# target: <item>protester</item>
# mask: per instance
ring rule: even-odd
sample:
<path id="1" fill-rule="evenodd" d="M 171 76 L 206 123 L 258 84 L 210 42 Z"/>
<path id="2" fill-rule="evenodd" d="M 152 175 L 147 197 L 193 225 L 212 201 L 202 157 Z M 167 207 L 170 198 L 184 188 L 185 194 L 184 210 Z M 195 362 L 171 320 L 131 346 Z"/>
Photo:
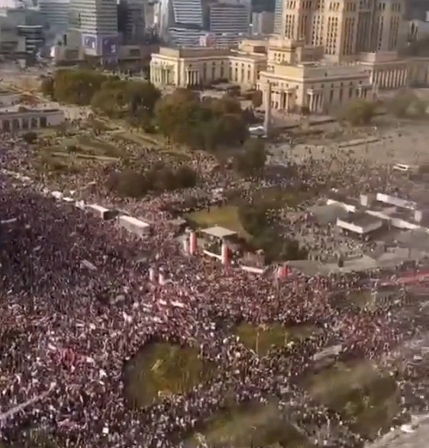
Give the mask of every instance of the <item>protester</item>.
<path id="1" fill-rule="evenodd" d="M 232 267 L 225 267 L 198 254 L 194 256 L 184 254 L 181 246 L 172 235 L 171 216 L 165 209 L 165 202 L 177 199 L 171 194 L 142 201 L 122 201 L 120 205 L 139 215 L 150 216 L 154 227 L 153 235 L 143 240 L 121 231 L 110 221 L 104 221 L 68 203 L 54 199 L 41 185 L 2 173 L 0 177 L 0 292 L 0 414 L 28 400 L 47 393 L 40 401 L 0 421 L 0 437 L 7 442 L 21 440 L 30 424 L 54 438 L 60 446 L 163 447 L 181 447 L 180 436 L 200 427 L 206 419 L 233 399 L 237 404 L 252 401 L 265 402 L 274 396 L 278 398 L 280 408 L 290 408 L 292 417 L 312 441 L 335 447 L 355 446 L 361 439 L 347 429 L 338 415 L 312 402 L 298 386 L 298 379 L 312 368 L 314 355 L 327 347 L 339 344 L 341 358 L 365 357 L 371 360 L 387 352 L 401 340 L 389 313 L 374 313 L 353 309 L 339 310 L 333 305 L 332 296 L 336 290 L 348 291 L 368 287 L 368 275 L 344 274 L 311 277 L 296 274 L 282 283 L 274 282 L 272 275 L 257 277 Z M 217 367 L 215 377 L 183 395 L 171 395 L 137 413 L 130 408 L 124 396 L 123 372 L 125 363 L 154 339 L 199 347 L 201 357 L 212 361 Z M 287 325 L 311 325 L 319 329 L 314 336 L 262 356 L 246 348 L 230 330 L 241 320 L 263 326 L 275 322 Z M 4 169 L 29 174 L 26 149 L 12 140 L 1 155 Z M 148 268 L 162 270 L 167 281 L 164 286 L 149 281 Z M 118 205 L 119 201 L 105 195 L 105 203 Z M 97 194 L 87 191 L 87 200 Z M 378 272 L 375 276 L 383 279 L 384 273 Z"/>

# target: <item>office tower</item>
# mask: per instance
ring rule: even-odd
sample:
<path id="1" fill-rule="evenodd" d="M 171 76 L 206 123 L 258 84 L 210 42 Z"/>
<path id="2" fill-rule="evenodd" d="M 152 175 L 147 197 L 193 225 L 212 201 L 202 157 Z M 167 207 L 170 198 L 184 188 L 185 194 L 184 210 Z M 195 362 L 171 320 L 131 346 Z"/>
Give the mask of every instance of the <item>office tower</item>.
<path id="1" fill-rule="evenodd" d="M 283 19 L 283 8 L 284 0 L 276 0 L 275 4 L 274 19 L 274 33 L 279 34 L 277 35 L 282 35 L 283 25 L 282 27 Z"/>
<path id="2" fill-rule="evenodd" d="M 272 34 L 274 30 L 274 12 L 263 11 L 261 12 L 254 12 L 252 15 L 252 34 L 257 35 L 263 35 Z"/>
<path id="3" fill-rule="evenodd" d="M 69 10 L 69 33 L 73 38 L 73 44 L 79 44 L 83 47 L 86 54 L 92 56 L 100 56 L 108 58 L 116 58 L 117 53 L 118 37 L 117 5 L 116 0 L 71 0 Z"/>
<path id="4" fill-rule="evenodd" d="M 155 25 L 155 11 L 157 4 L 154 0 L 144 1 L 144 13 L 145 29 L 153 29 Z"/>
<path id="5" fill-rule="evenodd" d="M 160 0 L 158 8 L 158 16 L 157 21 L 158 23 L 159 35 L 164 41 L 177 46 L 198 46 L 201 37 L 205 34 L 203 16 L 202 0 Z"/>
<path id="6" fill-rule="evenodd" d="M 24 51 L 29 54 L 37 54 L 43 47 L 45 43 L 45 36 L 44 29 L 42 25 L 18 25 L 17 29 L 17 33 L 19 38 L 23 39 L 24 43 Z"/>
<path id="7" fill-rule="evenodd" d="M 249 3 L 235 2 L 230 1 L 228 2 L 220 0 L 209 5 L 208 9 L 209 17 L 209 28 L 210 32 L 220 34 L 227 33 L 244 34 L 248 34 L 249 30 Z"/>
<path id="8" fill-rule="evenodd" d="M 323 46 L 326 55 L 337 60 L 355 57 L 359 52 L 396 51 L 403 45 L 406 34 L 406 28 L 403 18 L 405 11 L 405 0 L 364 0 L 352 2 L 344 0 L 278 0 L 276 4 L 275 19 L 275 33 L 292 40 L 302 40 L 308 45 Z"/>
<path id="9" fill-rule="evenodd" d="M 39 0 L 38 4 L 40 12 L 44 15 L 51 31 L 58 34 L 63 33 L 67 30 L 68 24 L 69 4 L 69 0 Z"/>
<path id="10" fill-rule="evenodd" d="M 144 14 L 145 10 L 145 5 L 143 0 L 120 0 L 118 7 L 118 30 L 122 37 L 125 44 L 133 44 L 142 42 L 144 38 L 145 26 L 145 18 Z"/>

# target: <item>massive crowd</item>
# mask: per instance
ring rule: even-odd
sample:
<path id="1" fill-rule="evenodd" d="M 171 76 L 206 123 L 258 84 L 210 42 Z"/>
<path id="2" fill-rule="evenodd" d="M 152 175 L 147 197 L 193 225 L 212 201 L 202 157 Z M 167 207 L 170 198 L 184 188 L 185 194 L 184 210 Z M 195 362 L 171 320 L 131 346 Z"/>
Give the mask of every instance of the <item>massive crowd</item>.
<path id="1" fill-rule="evenodd" d="M 39 396 L 40 400 L 0 421 L 0 437 L 7 441 L 20 440 L 28 426 L 36 427 L 55 438 L 61 446 L 162 447 L 180 447 L 180 436 L 197 428 L 211 415 L 233 397 L 235 402 L 264 401 L 277 396 L 281 408 L 290 410 L 291 417 L 313 441 L 337 447 L 355 446 L 360 441 L 358 436 L 348 431 L 338 415 L 312 402 L 298 386 L 296 381 L 313 363 L 313 356 L 324 348 L 340 344 L 342 358 L 363 356 L 372 359 L 390 350 L 400 339 L 388 313 L 370 313 L 335 309 L 329 298 L 334 290 L 359 288 L 367 279 L 357 274 L 306 277 L 298 274 L 283 283 L 274 284 L 272 276 L 256 277 L 232 267 L 224 267 L 200 255 L 190 256 L 183 253 L 181 246 L 173 236 L 169 218 L 158 199 L 127 204 L 130 209 L 152 214 L 153 230 L 151 237 L 140 240 L 115 228 L 111 221 L 103 221 L 72 205 L 56 200 L 35 184 L 25 184 L 3 173 L 0 177 L 0 341 L 0 413 Z M 124 396 L 123 365 L 154 339 L 198 347 L 202 358 L 214 361 L 217 367 L 214 377 L 183 395 L 174 395 L 137 412 L 130 409 Z M 290 325 L 310 324 L 319 328 L 317 335 L 290 346 L 259 356 L 244 346 L 229 329 L 240 320 L 263 325 L 274 321 Z M 26 150 L 11 140 L 0 155 L 4 167 L 18 172 Z M 162 269 L 168 281 L 164 286 L 149 281 L 148 268 Z"/>

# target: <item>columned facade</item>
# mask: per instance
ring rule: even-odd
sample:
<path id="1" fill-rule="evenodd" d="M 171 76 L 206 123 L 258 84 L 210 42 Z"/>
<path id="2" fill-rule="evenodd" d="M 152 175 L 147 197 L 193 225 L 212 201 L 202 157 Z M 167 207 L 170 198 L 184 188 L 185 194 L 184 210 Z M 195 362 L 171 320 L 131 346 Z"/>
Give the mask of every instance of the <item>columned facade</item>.
<path id="1" fill-rule="evenodd" d="M 6 113 L 0 114 L 0 130 L 4 132 L 16 132 L 49 127 L 50 126 L 59 126 L 64 120 L 64 114 L 61 110 L 57 112 L 50 112 L 47 114 L 42 113 L 37 115 L 29 113 Z"/>
<path id="2" fill-rule="evenodd" d="M 151 77 L 154 83 L 157 84 L 167 85 L 174 84 L 174 67 L 163 65 L 151 65 Z"/>
<path id="3" fill-rule="evenodd" d="M 310 112 L 313 113 L 321 113 L 323 110 L 324 100 L 323 95 L 323 91 L 318 89 L 308 89 L 307 92 L 307 106 Z"/>
<path id="4" fill-rule="evenodd" d="M 380 89 L 395 89 L 403 87 L 408 85 L 408 67 L 401 67 L 399 68 L 374 68 L 371 77 L 372 83 L 376 85 Z"/>
<path id="5" fill-rule="evenodd" d="M 198 70 L 187 69 L 185 72 L 185 85 L 188 86 L 196 86 L 200 85 L 200 74 Z"/>

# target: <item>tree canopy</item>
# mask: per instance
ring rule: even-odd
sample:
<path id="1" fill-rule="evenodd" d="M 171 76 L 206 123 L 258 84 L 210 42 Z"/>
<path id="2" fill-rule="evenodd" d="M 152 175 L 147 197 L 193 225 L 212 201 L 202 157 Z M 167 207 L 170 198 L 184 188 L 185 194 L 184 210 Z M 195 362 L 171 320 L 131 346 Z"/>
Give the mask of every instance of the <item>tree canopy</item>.
<path id="1" fill-rule="evenodd" d="M 238 172 L 244 175 L 254 175 L 259 174 L 264 167 L 266 162 L 267 156 L 264 141 L 260 139 L 248 139 L 243 146 L 243 150 L 235 155 L 234 161 L 235 167 Z"/>
<path id="2" fill-rule="evenodd" d="M 95 71 L 81 70 L 64 70 L 57 71 L 53 77 L 47 77 L 43 79 L 41 88 L 43 93 L 61 102 L 80 105 L 91 105 L 94 110 L 111 118 L 125 117 L 133 120 L 133 124 L 140 125 L 148 119 L 152 118 L 155 105 L 161 95 L 159 90 L 150 83 L 145 81 L 124 80 L 114 76 L 109 76 Z"/>
<path id="3" fill-rule="evenodd" d="M 128 197 L 139 198 L 151 191 L 161 192 L 194 187 L 197 181 L 197 176 L 195 172 L 191 167 L 184 165 L 174 169 L 166 164 L 159 163 L 144 171 L 139 171 L 132 169 L 127 169 L 120 172 L 115 171 L 110 174 L 107 181 L 107 186 L 109 190 L 115 191 L 120 195 L 124 197 Z"/>
<path id="4" fill-rule="evenodd" d="M 220 99 L 206 98 L 201 100 L 198 95 L 189 90 L 178 88 L 171 94 L 164 97 L 157 102 L 155 109 L 156 122 L 161 133 L 177 143 L 186 145 L 190 147 L 212 151 L 222 146 L 241 146 L 248 136 L 247 126 L 244 120 L 240 103 L 235 99 L 228 97 Z"/>
<path id="5" fill-rule="evenodd" d="M 308 254 L 307 250 L 301 247 L 298 241 L 284 237 L 279 230 L 275 222 L 269 218 L 269 210 L 264 206 L 260 204 L 254 204 L 251 206 L 247 205 L 239 208 L 239 215 L 241 223 L 245 229 L 252 237 L 251 243 L 255 249 L 263 249 L 267 262 L 306 259 Z"/>
<path id="6" fill-rule="evenodd" d="M 370 123 L 376 112 L 376 103 L 360 98 L 351 101 L 346 105 L 341 118 L 350 123 L 351 125 L 356 126 L 366 125 Z"/>
<path id="7" fill-rule="evenodd" d="M 427 104 L 418 97 L 414 92 L 407 89 L 401 89 L 388 104 L 388 110 L 394 115 L 399 118 L 403 118 L 409 116 L 420 116 L 424 114 L 426 110 Z"/>

